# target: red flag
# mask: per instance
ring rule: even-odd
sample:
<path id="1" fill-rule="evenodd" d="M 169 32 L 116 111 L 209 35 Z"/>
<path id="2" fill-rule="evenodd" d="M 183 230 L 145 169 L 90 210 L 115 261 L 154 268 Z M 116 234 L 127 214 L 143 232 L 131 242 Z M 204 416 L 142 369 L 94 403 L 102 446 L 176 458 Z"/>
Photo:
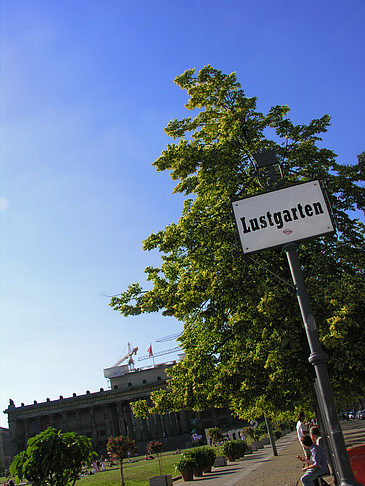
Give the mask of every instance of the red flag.
<path id="1" fill-rule="evenodd" d="M 148 349 L 148 354 L 149 358 L 153 356 L 152 346 L 150 343 L 150 347 Z"/>

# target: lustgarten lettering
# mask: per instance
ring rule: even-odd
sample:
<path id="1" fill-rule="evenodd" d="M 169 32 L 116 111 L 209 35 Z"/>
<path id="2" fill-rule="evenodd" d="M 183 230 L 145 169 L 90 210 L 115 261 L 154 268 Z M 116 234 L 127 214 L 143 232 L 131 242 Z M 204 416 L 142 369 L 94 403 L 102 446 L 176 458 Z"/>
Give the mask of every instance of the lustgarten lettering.
<path id="1" fill-rule="evenodd" d="M 311 204 L 307 204 L 303 205 L 299 203 L 294 207 L 271 213 L 269 210 L 265 214 L 246 220 L 246 216 L 240 218 L 242 225 L 244 234 L 276 226 L 277 230 L 283 228 L 284 223 L 288 223 L 293 221 L 311 217 L 325 213 L 320 202 L 314 202 Z"/>

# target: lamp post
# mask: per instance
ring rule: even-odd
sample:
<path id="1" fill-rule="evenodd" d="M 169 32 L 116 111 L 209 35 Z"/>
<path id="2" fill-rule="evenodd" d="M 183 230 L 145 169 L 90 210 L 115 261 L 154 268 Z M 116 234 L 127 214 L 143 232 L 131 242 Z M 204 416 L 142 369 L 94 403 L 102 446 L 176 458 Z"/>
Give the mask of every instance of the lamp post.
<path id="1" fill-rule="evenodd" d="M 360 484 L 355 481 L 346 448 L 336 409 L 332 388 L 330 383 L 326 365 L 327 355 L 322 350 L 318 336 L 316 325 L 306 288 L 303 274 L 297 253 L 297 243 L 289 243 L 283 247 L 283 251 L 286 253 L 300 308 L 305 329 L 311 353 L 308 361 L 314 366 L 317 378 L 319 398 L 323 405 L 325 414 L 325 418 L 329 428 L 328 432 L 330 436 L 330 440 L 333 450 L 340 486 L 351 486 Z"/>

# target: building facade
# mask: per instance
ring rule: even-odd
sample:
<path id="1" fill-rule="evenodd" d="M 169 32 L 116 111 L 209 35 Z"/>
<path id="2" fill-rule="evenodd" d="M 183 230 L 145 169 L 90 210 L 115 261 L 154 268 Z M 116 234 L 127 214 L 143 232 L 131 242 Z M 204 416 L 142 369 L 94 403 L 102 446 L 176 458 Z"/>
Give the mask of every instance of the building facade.
<path id="1" fill-rule="evenodd" d="M 6 470 L 9 466 L 11 461 L 11 452 L 12 448 L 11 443 L 9 430 L 5 428 L 1 427 L 0 428 L 0 466 L 3 466 Z"/>
<path id="2" fill-rule="evenodd" d="M 8 414 L 9 432 L 12 448 L 11 452 L 12 456 L 25 448 L 28 439 L 50 426 L 68 432 L 72 431 L 91 438 L 95 449 L 100 454 L 105 454 L 108 436 L 126 435 L 135 440 L 140 453 L 144 453 L 146 443 L 151 440 L 158 439 L 165 441 L 164 450 L 170 450 L 183 447 L 191 440 L 191 435 L 196 429 L 201 431 L 213 425 L 224 426 L 235 422 L 227 409 L 210 409 L 203 412 L 182 411 L 161 415 L 154 415 L 145 419 L 133 416 L 129 403 L 141 399 L 148 399 L 151 393 L 166 386 L 166 363 L 147 369 L 128 370 L 125 368 L 116 376 L 110 378 L 111 388 L 107 390 L 101 389 L 97 392 L 92 393 L 88 391 L 83 395 L 75 395 L 65 398 L 60 396 L 58 400 L 51 400 L 47 398 L 45 402 L 28 405 L 22 404 L 17 407 L 12 400 L 4 413 Z"/>

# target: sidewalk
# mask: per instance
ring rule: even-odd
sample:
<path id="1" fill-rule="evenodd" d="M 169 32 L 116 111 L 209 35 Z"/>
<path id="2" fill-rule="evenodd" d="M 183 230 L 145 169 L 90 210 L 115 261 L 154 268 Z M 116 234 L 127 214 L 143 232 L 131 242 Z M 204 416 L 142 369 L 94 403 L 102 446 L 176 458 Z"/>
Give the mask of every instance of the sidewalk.
<path id="1" fill-rule="evenodd" d="M 194 486 L 295 486 L 298 480 L 303 474 L 301 470 L 302 464 L 294 457 L 297 455 L 302 455 L 303 452 L 298 440 L 296 430 L 276 441 L 278 456 L 273 456 L 271 445 L 267 445 L 262 449 L 247 455 L 241 460 L 230 463 L 224 467 L 214 468 L 213 472 L 205 474 L 201 479 L 194 479 L 193 483 L 186 483 L 182 480 L 174 481 L 174 485 L 179 485 L 194 484 Z M 341 423 L 347 448 L 361 443 L 365 443 L 365 421 L 350 421 L 342 424 Z M 326 478 L 327 482 L 330 482 L 329 478 Z"/>

